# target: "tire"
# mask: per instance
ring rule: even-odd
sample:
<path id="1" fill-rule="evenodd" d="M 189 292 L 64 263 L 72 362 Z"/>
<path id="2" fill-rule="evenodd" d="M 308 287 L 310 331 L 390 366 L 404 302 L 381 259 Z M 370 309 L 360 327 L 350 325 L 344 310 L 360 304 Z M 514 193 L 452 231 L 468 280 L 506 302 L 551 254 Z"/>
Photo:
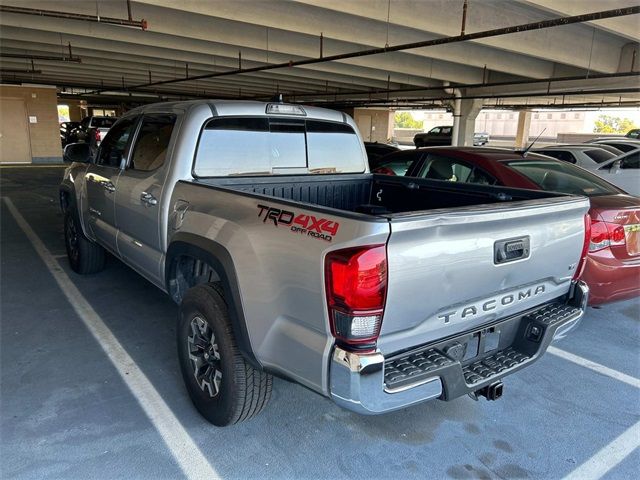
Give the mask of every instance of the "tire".
<path id="1" fill-rule="evenodd" d="M 64 228 L 65 244 L 67 255 L 71 269 L 78 274 L 90 274 L 99 272 L 104 268 L 105 262 L 105 250 L 99 245 L 88 239 L 84 234 L 81 227 L 75 205 L 71 204 L 65 213 L 64 218 Z"/>
<path id="2" fill-rule="evenodd" d="M 251 366 L 240 353 L 230 324 L 227 306 L 220 283 L 197 285 L 187 291 L 180 307 L 177 332 L 178 356 L 183 379 L 190 397 L 196 408 L 203 417 L 216 426 L 226 426 L 247 420 L 261 412 L 270 399 L 272 387 L 272 375 Z"/>

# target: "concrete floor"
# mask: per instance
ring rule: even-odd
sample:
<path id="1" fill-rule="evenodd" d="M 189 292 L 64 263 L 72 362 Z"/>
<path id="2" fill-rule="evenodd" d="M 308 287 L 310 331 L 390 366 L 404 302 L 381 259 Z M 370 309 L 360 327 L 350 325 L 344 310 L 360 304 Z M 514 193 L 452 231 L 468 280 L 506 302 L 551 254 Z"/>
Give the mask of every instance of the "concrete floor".
<path id="1" fill-rule="evenodd" d="M 57 203 L 57 184 L 63 172 L 61 168 L 1 168 L 1 196 L 7 196 L 152 384 L 221 478 L 441 478 L 445 479 L 498 478 L 562 478 L 581 467 L 579 478 L 635 478 L 640 466 L 638 425 L 640 410 L 639 382 L 640 303 L 637 299 L 589 311 L 577 333 L 555 346 L 584 358 L 629 376 L 625 382 L 552 354 L 505 380 L 505 396 L 498 402 L 475 401 L 465 397 L 448 403 L 435 401 L 383 416 L 365 417 L 348 412 L 301 386 L 275 379 L 273 399 L 261 416 L 232 428 L 218 429 L 204 422 L 192 406 L 182 384 L 175 355 L 176 307 L 165 295 L 121 263 L 111 258 L 104 272 L 83 278 L 69 271 L 64 253 L 61 216 Z M 185 476 L 132 392 L 81 321 L 3 202 L 1 213 L 1 369 L 0 478 L 172 478 Z"/>

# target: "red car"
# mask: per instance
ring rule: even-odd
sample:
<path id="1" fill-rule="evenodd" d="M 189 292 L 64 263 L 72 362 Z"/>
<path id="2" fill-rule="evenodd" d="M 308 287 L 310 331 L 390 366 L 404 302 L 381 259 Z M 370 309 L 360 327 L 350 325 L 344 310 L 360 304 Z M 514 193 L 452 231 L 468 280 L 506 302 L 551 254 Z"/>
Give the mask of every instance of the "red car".
<path id="1" fill-rule="evenodd" d="M 403 151 L 386 156 L 375 173 L 403 175 L 439 180 L 491 185 L 496 184 L 510 187 L 554 191 L 588 196 L 591 202 L 590 215 L 592 223 L 591 241 L 585 268 L 581 278 L 590 286 L 589 304 L 594 305 L 631 298 L 640 295 L 640 198 L 632 196 L 588 171 L 568 163 L 545 156 L 531 153 L 525 156 L 520 153 L 503 149 L 463 147 L 435 147 Z"/>

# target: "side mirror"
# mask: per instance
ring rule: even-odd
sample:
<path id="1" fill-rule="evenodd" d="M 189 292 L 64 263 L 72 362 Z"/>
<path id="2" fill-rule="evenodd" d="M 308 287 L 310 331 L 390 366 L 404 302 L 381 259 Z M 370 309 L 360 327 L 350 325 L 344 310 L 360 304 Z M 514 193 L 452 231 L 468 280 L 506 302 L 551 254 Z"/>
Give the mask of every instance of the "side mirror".
<path id="1" fill-rule="evenodd" d="M 89 163 L 91 160 L 91 150 L 89 144 L 85 143 L 72 143 L 65 146 L 63 153 L 63 161 L 68 162 Z"/>

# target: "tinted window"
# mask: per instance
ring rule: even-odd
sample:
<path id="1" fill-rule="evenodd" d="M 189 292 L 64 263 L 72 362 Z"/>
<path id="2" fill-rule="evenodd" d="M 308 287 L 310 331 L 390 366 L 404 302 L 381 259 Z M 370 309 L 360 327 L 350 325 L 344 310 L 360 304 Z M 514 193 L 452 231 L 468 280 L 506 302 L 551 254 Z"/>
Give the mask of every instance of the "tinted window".
<path id="1" fill-rule="evenodd" d="M 446 135 L 450 135 L 452 132 L 452 128 L 450 127 L 445 127 L 441 129 L 441 134 Z"/>
<path id="2" fill-rule="evenodd" d="M 614 194 L 621 193 L 615 187 L 597 176 L 590 173 L 585 170 L 563 162 L 530 160 L 532 161 L 514 160 L 505 163 L 535 183 L 544 190 L 551 191 L 556 191 L 564 193 L 590 196 L 595 195 Z"/>
<path id="3" fill-rule="evenodd" d="M 212 119 L 202 132 L 195 160 L 194 173 L 198 176 L 250 175 L 254 174 L 269 175 L 273 174 L 318 173 L 351 173 L 364 171 L 364 159 L 361 144 L 354 130 L 346 124 L 299 119 L 264 117 L 238 117 Z"/>
<path id="4" fill-rule="evenodd" d="M 640 147 L 640 144 L 636 145 L 632 144 L 620 143 L 607 143 L 605 144 L 610 145 L 620 150 L 625 153 L 638 148 Z M 605 142 L 600 142 L 603 143 Z"/>
<path id="5" fill-rule="evenodd" d="M 429 179 L 466 183 L 483 184 L 494 184 L 496 180 L 485 172 L 475 166 L 459 160 L 439 155 L 429 154 L 426 158 L 418 176 Z"/>
<path id="6" fill-rule="evenodd" d="M 150 171 L 155 170 L 163 165 L 165 161 L 171 137 L 176 120 L 175 115 L 155 115 L 144 117 L 133 149 L 129 168 L 141 171 Z"/>
<path id="7" fill-rule="evenodd" d="M 418 160 L 423 155 L 405 154 L 401 154 L 399 155 L 389 155 L 380 159 L 381 160 L 378 166 L 373 169 L 373 173 L 392 175 L 404 176 L 414 162 Z"/>
<path id="8" fill-rule="evenodd" d="M 540 150 L 536 152 L 546 155 L 550 156 L 554 158 L 574 164 L 576 163 L 576 159 L 570 152 L 562 150 Z"/>
<path id="9" fill-rule="evenodd" d="M 615 155 L 605 150 L 601 149 L 595 149 L 591 150 L 585 150 L 584 152 L 586 155 L 597 163 L 602 163 L 615 157 Z"/>
<path id="10" fill-rule="evenodd" d="M 110 129 L 105 138 L 101 143 L 96 164 L 115 168 L 119 168 L 125 153 L 126 147 L 137 119 L 125 119 L 120 122 L 111 129 Z"/>
<path id="11" fill-rule="evenodd" d="M 640 168 L 640 152 L 636 152 L 628 156 L 621 160 L 620 168 L 627 169 L 636 169 Z"/>
<path id="12" fill-rule="evenodd" d="M 437 134 L 439 134 L 441 129 L 439 128 L 441 127 L 435 127 L 431 129 L 428 133 Z"/>

